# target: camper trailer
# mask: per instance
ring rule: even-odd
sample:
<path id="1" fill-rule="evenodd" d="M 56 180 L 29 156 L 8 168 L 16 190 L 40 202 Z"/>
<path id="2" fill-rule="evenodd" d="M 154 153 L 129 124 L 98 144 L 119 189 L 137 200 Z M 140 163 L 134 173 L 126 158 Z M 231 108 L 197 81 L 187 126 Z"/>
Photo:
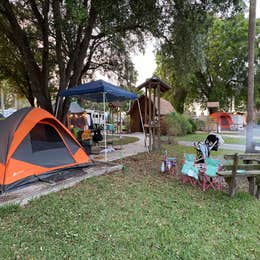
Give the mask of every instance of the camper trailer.
<path id="1" fill-rule="evenodd" d="M 88 114 L 91 116 L 93 123 L 95 126 L 104 125 L 105 121 L 104 112 L 99 111 L 97 110 L 93 110 L 87 109 L 86 112 Z"/>

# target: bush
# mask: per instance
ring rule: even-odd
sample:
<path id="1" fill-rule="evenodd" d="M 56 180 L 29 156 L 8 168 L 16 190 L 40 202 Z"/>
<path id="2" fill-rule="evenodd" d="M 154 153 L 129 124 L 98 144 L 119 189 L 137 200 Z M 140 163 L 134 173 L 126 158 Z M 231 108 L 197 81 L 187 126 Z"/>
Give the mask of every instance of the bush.
<path id="1" fill-rule="evenodd" d="M 165 119 L 167 127 L 167 134 L 173 136 L 179 136 L 188 134 L 192 133 L 196 130 L 196 126 L 194 121 L 192 119 L 185 115 L 179 114 L 174 112 L 167 115 L 166 115 Z"/>
<path id="2" fill-rule="evenodd" d="M 192 133 L 196 132 L 197 130 L 197 125 L 195 120 L 191 118 L 188 118 L 188 120 L 190 123 L 192 127 Z"/>
<path id="3" fill-rule="evenodd" d="M 196 130 L 205 131 L 206 127 L 206 125 L 205 121 L 197 119 L 195 122 L 196 124 Z"/>

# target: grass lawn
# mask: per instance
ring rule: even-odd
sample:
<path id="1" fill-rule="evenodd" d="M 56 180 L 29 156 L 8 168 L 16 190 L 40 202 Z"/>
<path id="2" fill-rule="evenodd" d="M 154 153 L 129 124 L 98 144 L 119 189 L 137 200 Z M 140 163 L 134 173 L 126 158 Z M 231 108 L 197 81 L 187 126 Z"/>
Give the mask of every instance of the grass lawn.
<path id="1" fill-rule="evenodd" d="M 122 160 L 125 166 L 124 171 L 89 179 L 70 189 L 64 190 L 56 194 L 52 194 L 32 202 L 24 208 L 13 206 L 0 209 L 0 237 L 1 259 L 54 259 L 69 258 L 86 259 L 90 258 L 97 259 L 213 259 L 260 259 L 260 204 L 256 199 L 245 192 L 238 192 L 234 198 L 230 199 L 224 192 L 216 191 L 202 192 L 192 186 L 181 184 L 176 177 L 164 176 L 159 172 L 162 155 L 154 153 L 150 155 L 142 154 Z M 193 151 L 191 147 L 176 146 L 164 146 L 171 155 L 177 156 L 179 168 L 184 153 Z"/>
<path id="2" fill-rule="evenodd" d="M 208 134 L 206 133 L 197 133 L 195 134 L 190 134 L 185 136 L 175 137 L 175 140 L 178 141 L 189 141 L 196 142 L 200 141 L 203 142 L 206 138 Z M 226 135 L 222 137 L 225 143 L 230 144 L 241 144 L 241 145 L 245 144 L 245 138 L 239 138 L 229 137 Z"/>

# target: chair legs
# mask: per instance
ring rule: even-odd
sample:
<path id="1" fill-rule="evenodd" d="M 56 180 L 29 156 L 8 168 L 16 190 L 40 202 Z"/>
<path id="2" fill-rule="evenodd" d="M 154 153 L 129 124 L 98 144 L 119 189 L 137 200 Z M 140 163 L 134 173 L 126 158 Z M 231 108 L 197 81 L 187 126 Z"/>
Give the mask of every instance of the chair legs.
<path id="1" fill-rule="evenodd" d="M 211 176 L 209 176 L 204 173 L 202 173 L 202 180 L 201 187 L 203 191 L 205 191 L 211 188 L 214 190 L 221 190 L 222 188 L 223 178 L 219 176 L 209 177 Z"/>
<path id="2" fill-rule="evenodd" d="M 163 161 L 164 165 L 163 169 L 164 167 L 164 169 L 163 173 L 171 175 L 175 175 L 177 174 L 176 169 L 176 158 L 170 158 L 168 159 Z"/>

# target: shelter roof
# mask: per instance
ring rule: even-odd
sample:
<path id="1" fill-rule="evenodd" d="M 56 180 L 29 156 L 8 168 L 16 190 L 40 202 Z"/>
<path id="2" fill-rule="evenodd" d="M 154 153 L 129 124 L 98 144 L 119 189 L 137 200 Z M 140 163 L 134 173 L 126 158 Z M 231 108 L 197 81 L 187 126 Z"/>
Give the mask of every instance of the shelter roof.
<path id="1" fill-rule="evenodd" d="M 137 94 L 131 92 L 102 80 L 98 80 L 96 81 L 92 81 L 88 83 L 73 87 L 67 90 L 65 90 L 61 91 L 59 95 L 62 96 L 66 97 L 71 96 L 79 96 L 92 101 L 97 102 L 103 102 L 103 95 L 105 92 L 105 100 L 109 102 L 120 101 L 129 100 L 133 100 L 137 99 Z"/>
<path id="2" fill-rule="evenodd" d="M 162 98 L 160 98 L 160 113 L 161 115 L 165 115 L 169 113 L 174 112 L 176 111 L 170 102 Z M 155 106 L 157 110 L 158 108 L 158 99 L 159 98 L 155 97 Z M 144 99 L 145 97 L 145 95 L 143 95 L 139 97 L 140 103 L 141 107 L 142 106 L 141 99 Z M 132 105 L 130 112 L 131 113 L 132 108 L 133 110 L 134 105 Z M 152 100 L 151 101 L 153 105 L 153 94 L 152 96 Z"/>
<path id="3" fill-rule="evenodd" d="M 160 90 L 161 92 L 165 92 L 169 90 L 172 87 L 170 86 L 159 78 L 155 76 L 151 77 L 153 78 L 148 79 L 143 83 L 136 88 L 139 90 L 143 89 L 141 88 L 152 86 L 150 87 L 155 88 L 159 85 L 160 86 Z"/>

